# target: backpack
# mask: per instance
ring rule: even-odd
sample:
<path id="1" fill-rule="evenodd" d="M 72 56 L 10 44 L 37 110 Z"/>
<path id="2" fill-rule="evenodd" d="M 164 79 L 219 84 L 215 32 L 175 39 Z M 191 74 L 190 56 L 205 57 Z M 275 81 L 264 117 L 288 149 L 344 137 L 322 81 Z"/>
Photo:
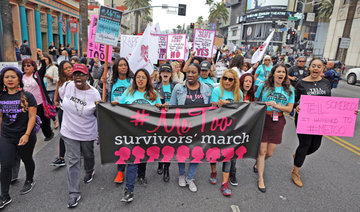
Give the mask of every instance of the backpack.
<path id="1" fill-rule="evenodd" d="M 25 45 L 21 45 L 20 49 L 20 53 L 23 55 L 27 55 L 27 50 Z"/>

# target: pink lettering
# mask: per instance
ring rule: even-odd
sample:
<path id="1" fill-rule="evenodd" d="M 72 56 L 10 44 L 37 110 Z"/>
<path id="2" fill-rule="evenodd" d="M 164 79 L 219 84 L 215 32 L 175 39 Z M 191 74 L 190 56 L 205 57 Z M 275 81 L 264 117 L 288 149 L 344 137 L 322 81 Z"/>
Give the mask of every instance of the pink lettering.
<path id="1" fill-rule="evenodd" d="M 211 126 L 211 130 L 214 131 L 219 127 L 220 129 L 220 131 L 225 131 L 227 127 L 231 125 L 232 121 L 232 119 L 229 120 L 229 122 L 227 117 L 223 117 L 220 122 L 219 124 L 219 119 L 218 119 L 215 117 L 213 117 L 213 120 Z"/>
<path id="2" fill-rule="evenodd" d="M 205 123 L 206 111 L 209 110 L 217 109 L 217 107 L 203 107 L 205 108 L 200 108 L 190 109 L 188 113 L 191 116 L 196 116 L 201 114 L 202 116 L 202 125 L 201 132 L 204 132 Z M 201 112 L 196 112 L 199 111 Z"/>

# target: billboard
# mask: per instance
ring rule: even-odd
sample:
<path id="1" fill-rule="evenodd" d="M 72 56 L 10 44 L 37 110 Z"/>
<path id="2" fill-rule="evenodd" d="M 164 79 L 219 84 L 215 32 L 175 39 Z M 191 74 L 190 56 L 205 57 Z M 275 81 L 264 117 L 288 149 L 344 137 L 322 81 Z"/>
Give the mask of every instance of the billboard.
<path id="1" fill-rule="evenodd" d="M 258 10 L 258 11 L 262 10 L 273 9 L 287 9 L 288 4 L 288 0 L 247 0 L 247 11 L 254 10 Z"/>

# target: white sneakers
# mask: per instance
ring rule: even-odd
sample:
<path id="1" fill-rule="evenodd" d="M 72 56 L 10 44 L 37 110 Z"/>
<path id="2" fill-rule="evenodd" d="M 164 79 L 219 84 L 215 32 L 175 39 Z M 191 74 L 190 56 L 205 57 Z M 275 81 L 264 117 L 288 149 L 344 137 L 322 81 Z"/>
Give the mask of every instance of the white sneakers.
<path id="1" fill-rule="evenodd" d="M 194 184 L 194 179 L 189 179 L 183 175 L 180 175 L 179 178 L 179 186 L 182 187 L 186 187 L 187 184 L 189 186 L 189 190 L 193 192 L 196 192 L 197 191 L 197 187 L 195 183 Z"/>

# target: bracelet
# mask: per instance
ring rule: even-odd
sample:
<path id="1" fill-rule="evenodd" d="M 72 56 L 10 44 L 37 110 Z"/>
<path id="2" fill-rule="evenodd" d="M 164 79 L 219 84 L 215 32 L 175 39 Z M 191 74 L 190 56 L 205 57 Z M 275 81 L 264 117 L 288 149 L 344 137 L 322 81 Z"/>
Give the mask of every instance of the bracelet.
<path id="1" fill-rule="evenodd" d="M 30 136 L 30 134 L 25 133 L 24 135 Z"/>

